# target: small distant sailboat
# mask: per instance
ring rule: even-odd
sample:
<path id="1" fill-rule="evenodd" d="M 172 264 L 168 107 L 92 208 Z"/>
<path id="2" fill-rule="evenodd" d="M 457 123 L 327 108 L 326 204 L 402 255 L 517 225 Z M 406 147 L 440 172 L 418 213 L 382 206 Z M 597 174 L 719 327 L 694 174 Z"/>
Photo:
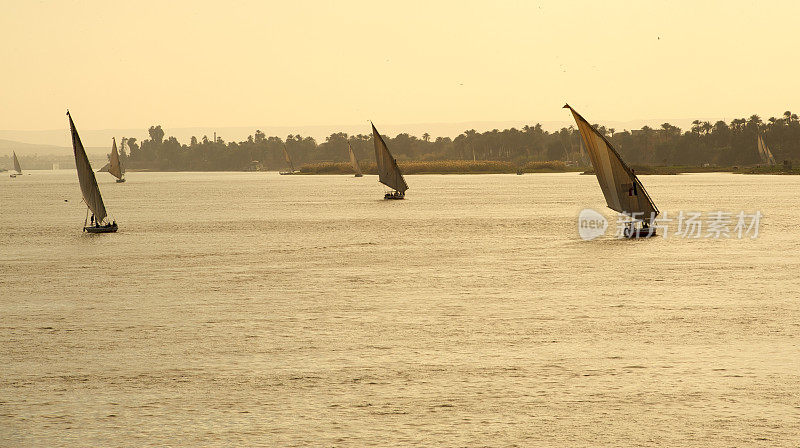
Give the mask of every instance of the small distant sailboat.
<path id="1" fill-rule="evenodd" d="M 285 159 L 289 166 L 290 170 L 288 171 L 282 171 L 278 173 L 281 175 L 292 175 L 300 173 L 300 171 L 295 169 L 293 165 L 292 161 L 286 147 L 285 143 L 284 142 L 283 149 L 283 154 L 284 152 Z"/>
<path id="2" fill-rule="evenodd" d="M 609 141 L 592 126 L 578 113 L 567 104 L 563 107 L 570 109 L 576 122 L 592 164 L 597 178 L 609 208 L 632 217 L 632 221 L 625 230 L 625 237 L 632 238 L 655 236 L 655 230 L 652 226 L 652 222 L 660 212 L 653 202 L 632 169 L 626 165 Z M 637 228 L 636 223 L 642 225 Z"/>
<path id="3" fill-rule="evenodd" d="M 124 168 L 121 163 L 116 143 L 115 138 L 112 137 L 112 150 L 109 163 L 108 172 L 118 179 L 115 181 L 118 183 L 124 183 L 126 180 L 124 176 L 125 173 Z"/>
<path id="4" fill-rule="evenodd" d="M 380 182 L 394 190 L 394 191 L 385 194 L 384 199 L 397 200 L 404 199 L 404 195 L 408 187 L 394 157 L 390 153 L 384 141 L 376 129 L 373 123 L 372 128 L 377 168 Z"/>
<path id="5" fill-rule="evenodd" d="M 360 168 L 358 161 L 349 141 L 348 140 L 348 145 L 350 161 L 355 173 L 354 177 L 361 177 L 364 175 L 363 174 Z"/>
<path id="6" fill-rule="evenodd" d="M 761 134 L 758 134 L 757 139 L 757 146 L 759 155 L 761 159 L 761 162 L 770 166 L 775 166 L 775 160 L 770 150 L 762 138 Z"/>
<path id="7" fill-rule="evenodd" d="M 9 174 L 11 178 L 15 178 L 20 175 L 22 175 L 22 171 L 20 165 L 20 164 L 16 155 L 15 152 L 12 152 L 12 158 L 14 169 L 16 173 Z"/>
<path id="8" fill-rule="evenodd" d="M 84 231 L 90 233 L 110 233 L 118 231 L 118 226 L 116 222 L 108 222 L 107 218 L 107 214 L 96 180 L 95 176 L 69 111 L 67 111 L 71 131 L 75 160 L 79 182 L 83 199 L 88 208 L 92 213 L 92 225 L 88 226 L 84 223 Z"/>

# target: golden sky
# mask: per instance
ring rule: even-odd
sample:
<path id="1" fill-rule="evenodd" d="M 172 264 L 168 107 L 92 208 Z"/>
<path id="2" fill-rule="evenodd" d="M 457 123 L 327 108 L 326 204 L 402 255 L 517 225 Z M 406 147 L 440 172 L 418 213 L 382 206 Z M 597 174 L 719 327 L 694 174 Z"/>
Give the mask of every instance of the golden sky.
<path id="1" fill-rule="evenodd" d="M 143 128 L 157 122 L 169 127 L 272 125 L 276 126 L 367 123 L 405 123 L 521 120 L 542 121 L 571 119 L 561 107 L 566 100 L 592 121 L 645 119 L 655 117 L 717 117 L 730 119 L 751 114 L 776 115 L 798 106 L 798 21 L 800 2 L 712 1 L 431 1 L 277 1 L 273 2 L 165 1 L 152 2 L 82 1 L 3 1 L 0 27 L 3 87 L 0 91 L 0 129 L 57 129 L 65 126 L 64 110 L 69 106 L 84 128 Z"/>

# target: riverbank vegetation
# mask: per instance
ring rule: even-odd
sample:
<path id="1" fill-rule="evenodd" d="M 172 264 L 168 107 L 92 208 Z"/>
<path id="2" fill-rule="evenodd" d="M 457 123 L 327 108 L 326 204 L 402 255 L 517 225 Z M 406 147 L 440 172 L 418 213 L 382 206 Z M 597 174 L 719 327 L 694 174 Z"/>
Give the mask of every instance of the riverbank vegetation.
<path id="1" fill-rule="evenodd" d="M 664 122 L 659 128 L 644 127 L 637 130 L 619 130 L 594 125 L 616 148 L 629 164 L 641 167 L 641 174 L 647 174 L 647 167 L 663 167 L 650 172 L 745 171 L 738 169 L 721 167 L 750 167 L 760 163 L 755 141 L 760 132 L 778 162 L 800 160 L 800 122 L 796 114 L 786 111 L 782 115 L 763 121 L 758 115 L 714 123 L 696 120 L 688 131 Z M 348 142 L 352 147 L 361 161 L 374 161 L 372 134 L 349 135 L 344 133 L 333 133 L 320 143 L 308 136 L 289 135 L 284 138 L 269 136 L 258 130 L 242 142 L 227 142 L 221 137 L 192 137 L 188 143 L 182 143 L 173 137 L 166 137 L 161 125 L 149 128 L 149 139 L 139 142 L 135 139 L 125 139 L 121 157 L 129 170 L 205 171 L 226 170 L 283 170 L 288 168 L 282 152 L 285 145 L 296 167 L 303 166 L 306 173 L 324 173 L 343 172 L 348 158 Z M 572 126 L 553 132 L 546 131 L 538 124 L 519 128 L 481 132 L 468 130 L 453 139 L 446 137 L 433 138 L 427 133 L 417 137 L 405 133 L 383 137 L 405 173 L 454 173 L 461 172 L 512 173 L 521 169 L 525 172 L 565 171 L 589 166 L 580 135 Z"/>

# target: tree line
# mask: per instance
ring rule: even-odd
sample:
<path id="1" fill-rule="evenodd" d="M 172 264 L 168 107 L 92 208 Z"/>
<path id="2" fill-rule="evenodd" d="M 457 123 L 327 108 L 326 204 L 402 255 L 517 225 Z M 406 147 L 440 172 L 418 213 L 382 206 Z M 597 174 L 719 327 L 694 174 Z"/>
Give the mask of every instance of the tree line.
<path id="1" fill-rule="evenodd" d="M 283 153 L 284 146 L 289 153 L 296 168 L 307 163 L 348 161 L 348 142 L 360 160 L 373 161 L 374 155 L 372 134 L 349 135 L 343 132 L 333 133 L 320 143 L 311 137 L 291 134 L 284 138 L 266 135 L 259 130 L 245 140 L 227 142 L 221 137 L 192 137 L 188 144 L 179 142 L 175 137 L 166 137 L 161 125 L 149 128 L 149 138 L 139 142 L 134 138 L 123 138 L 121 157 L 128 169 L 208 171 L 227 170 L 280 170 L 288 168 Z M 628 163 L 639 165 L 712 165 L 725 166 L 758 164 L 760 160 L 755 145 L 759 132 L 778 161 L 800 159 L 800 122 L 797 115 L 787 111 L 782 116 L 769 118 L 765 123 L 758 115 L 733 120 L 729 123 L 718 121 L 713 123 L 696 120 L 687 131 L 665 122 L 658 128 L 619 131 L 599 125 L 594 125 L 615 147 Z M 482 132 L 468 130 L 454 138 L 440 137 L 433 139 L 426 133 L 419 137 L 404 133 L 384 138 L 393 155 L 399 160 L 431 161 L 442 160 L 491 160 L 512 162 L 520 165 L 530 162 L 558 160 L 588 165 L 579 132 L 573 125 L 553 132 L 543 130 L 539 123 L 532 126 Z"/>

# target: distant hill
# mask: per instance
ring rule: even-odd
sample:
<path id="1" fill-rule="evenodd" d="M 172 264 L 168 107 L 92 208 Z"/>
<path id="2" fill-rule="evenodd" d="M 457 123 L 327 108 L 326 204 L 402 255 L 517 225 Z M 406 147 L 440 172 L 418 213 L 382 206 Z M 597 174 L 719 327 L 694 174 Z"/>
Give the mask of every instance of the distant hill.
<path id="1" fill-rule="evenodd" d="M 74 156 L 72 148 L 45 144 L 34 144 L 0 139 L 0 168 L 11 169 L 13 165 L 11 158 L 12 152 L 16 152 L 23 170 L 51 169 L 53 164 L 57 164 L 63 169 L 74 168 Z M 87 154 L 92 164 L 101 166 L 106 163 L 109 149 L 95 147 L 93 148 L 86 148 Z"/>
<path id="2" fill-rule="evenodd" d="M 73 156 L 72 146 L 60 146 L 45 144 L 28 143 L 3 139 L 0 139 L 0 155 L 6 154 L 10 155 L 12 151 L 17 153 L 18 156 L 30 156 L 37 155 L 42 157 L 51 156 L 57 157 L 62 156 Z M 98 156 L 110 153 L 110 148 L 96 147 L 86 147 L 85 150 L 90 157 Z"/>
<path id="3" fill-rule="evenodd" d="M 8 140 L 0 139 L 0 154 L 15 152 L 19 155 L 32 155 L 37 154 L 41 156 L 58 156 L 66 154 L 69 154 L 70 148 L 44 144 L 34 144 Z"/>

